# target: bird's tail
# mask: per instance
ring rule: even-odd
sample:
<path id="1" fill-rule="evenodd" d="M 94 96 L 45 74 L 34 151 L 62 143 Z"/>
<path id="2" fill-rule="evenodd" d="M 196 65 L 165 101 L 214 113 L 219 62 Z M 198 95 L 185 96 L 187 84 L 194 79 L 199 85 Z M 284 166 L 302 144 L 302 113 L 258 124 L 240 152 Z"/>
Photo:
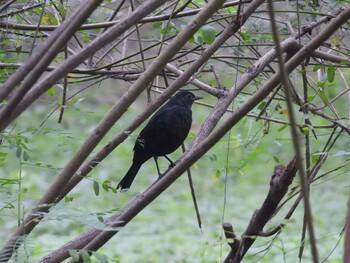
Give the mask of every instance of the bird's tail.
<path id="1" fill-rule="evenodd" d="M 133 181 L 141 166 L 142 165 L 132 163 L 132 165 L 126 174 L 120 182 L 117 187 L 117 189 L 122 189 L 120 190 L 129 189 Z"/>

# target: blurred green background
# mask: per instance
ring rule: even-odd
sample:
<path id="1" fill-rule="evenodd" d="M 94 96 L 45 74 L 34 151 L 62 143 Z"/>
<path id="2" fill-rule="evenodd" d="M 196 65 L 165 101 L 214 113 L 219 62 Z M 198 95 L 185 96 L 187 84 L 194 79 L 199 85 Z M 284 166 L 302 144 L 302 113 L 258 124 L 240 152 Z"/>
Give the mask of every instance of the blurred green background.
<path id="1" fill-rule="evenodd" d="M 286 164 L 294 156 L 289 128 L 283 129 L 283 125 L 271 123 L 268 134 L 264 133 L 264 122 L 246 117 L 219 143 L 196 163 L 191 169 L 199 208 L 203 223 L 201 232 L 198 226 L 191 196 L 187 175 L 185 174 L 97 252 L 103 254 L 112 262 L 221 262 L 229 250 L 222 232 L 222 222 L 230 222 L 238 236 L 244 231 L 254 210 L 260 207 L 268 191 L 270 177 L 276 164 Z M 105 81 L 97 88 L 88 89 L 66 107 L 62 124 L 57 124 L 58 110 L 50 115 L 60 96 L 59 92 L 46 96 L 16 121 L 8 139 L 13 141 L 13 145 L 3 144 L 1 152 L 6 154 L 0 172 L 2 182 L 0 190 L 1 199 L 0 240 L 5 241 L 15 229 L 18 223 L 38 201 L 61 169 L 94 127 L 125 89 L 117 89 L 112 81 Z M 131 165 L 132 149 L 140 127 L 69 194 L 65 200 L 55 206 L 29 237 L 13 260 L 33 262 L 90 228 L 103 226 L 100 220 L 121 209 L 137 195 L 143 192 L 157 177 L 155 164 L 151 159 L 143 166 L 129 192 L 121 194 L 103 190 L 102 183 L 109 180 L 114 188 Z M 342 262 L 342 244 L 340 234 L 344 225 L 349 182 L 347 174 L 349 167 L 348 157 L 339 151 L 348 149 L 349 141 L 344 134 L 337 142 L 320 174 L 336 169 L 312 184 L 311 199 L 320 258 L 328 262 Z M 247 256 L 244 262 L 298 262 L 297 251 L 300 245 L 300 236 L 303 218 L 303 205 L 301 204 L 283 231 L 270 246 L 271 238 L 259 238 Z M 127 124 L 142 111 L 147 103 L 146 96 L 142 94 L 97 148 L 96 152 Z M 193 110 L 194 120 L 191 132 L 186 141 L 189 145 L 210 111 L 210 107 L 194 105 Z M 318 140 L 312 139 L 312 155 L 320 152 L 330 133 L 317 129 Z M 293 198 L 267 226 L 272 227 L 283 221 L 283 217 L 292 203 Z M 304 263 L 309 257 L 309 243 L 305 243 Z M 274 116 L 287 121 L 288 114 L 282 114 L 275 111 Z M 205 95 L 204 103 L 214 104 L 216 100 Z M 244 97 L 239 97 L 233 105 L 233 109 L 239 106 Z M 180 149 L 170 156 L 175 160 L 182 154 Z M 161 159 L 161 169 L 166 170 L 168 161 Z M 95 181 L 100 185 L 98 197 L 93 186 Z M 303 117 L 298 111 L 298 122 L 302 122 Z M 299 185 L 297 176 L 292 186 Z M 92 257 L 93 262 L 98 262 L 96 257 Z"/>

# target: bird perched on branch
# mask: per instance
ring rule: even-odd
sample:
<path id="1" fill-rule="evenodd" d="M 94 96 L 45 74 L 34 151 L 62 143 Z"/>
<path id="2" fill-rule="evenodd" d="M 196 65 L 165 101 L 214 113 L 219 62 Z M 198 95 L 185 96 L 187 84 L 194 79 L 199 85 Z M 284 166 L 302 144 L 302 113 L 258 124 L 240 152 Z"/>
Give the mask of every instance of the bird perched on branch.
<path id="1" fill-rule="evenodd" d="M 153 157 L 156 163 L 158 175 L 161 176 L 158 165 L 157 158 L 161 156 L 165 157 L 173 166 L 174 164 L 166 155 L 175 151 L 185 140 L 189 132 L 192 122 L 192 113 L 191 108 L 194 101 L 203 98 L 188 91 L 180 91 L 173 96 L 169 101 L 154 114 L 139 135 L 135 143 L 133 161 L 130 168 L 118 185 L 117 188 L 122 190 L 129 189 L 135 177 L 143 163 Z"/>

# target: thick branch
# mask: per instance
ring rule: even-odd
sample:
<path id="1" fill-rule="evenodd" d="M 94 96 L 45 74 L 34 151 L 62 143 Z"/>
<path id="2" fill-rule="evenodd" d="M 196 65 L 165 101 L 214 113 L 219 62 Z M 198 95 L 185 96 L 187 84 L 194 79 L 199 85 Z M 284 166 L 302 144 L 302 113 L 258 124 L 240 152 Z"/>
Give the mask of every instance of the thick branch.
<path id="1" fill-rule="evenodd" d="M 286 167 L 279 165 L 275 167 L 274 172 L 271 178 L 270 184 L 270 188 L 269 192 L 262 205 L 261 208 L 255 211 L 242 237 L 239 247 L 235 250 L 231 249 L 231 250 L 225 261 L 226 262 L 230 262 L 230 261 L 239 263 L 259 235 L 263 230 L 263 229 L 266 224 L 274 214 L 279 203 L 288 191 L 288 188 L 296 174 L 297 166 L 294 158 Z"/>

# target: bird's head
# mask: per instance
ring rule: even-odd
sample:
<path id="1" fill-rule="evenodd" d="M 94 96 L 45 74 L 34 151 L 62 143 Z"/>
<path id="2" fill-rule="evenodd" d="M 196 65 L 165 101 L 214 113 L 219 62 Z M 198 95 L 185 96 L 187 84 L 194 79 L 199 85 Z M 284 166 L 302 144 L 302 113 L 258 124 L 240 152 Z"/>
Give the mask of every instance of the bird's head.
<path id="1" fill-rule="evenodd" d="M 177 93 L 170 99 L 176 103 L 184 104 L 190 107 L 191 107 L 194 101 L 197 100 L 204 98 L 200 96 L 195 96 L 192 92 L 188 91 L 181 91 Z"/>

